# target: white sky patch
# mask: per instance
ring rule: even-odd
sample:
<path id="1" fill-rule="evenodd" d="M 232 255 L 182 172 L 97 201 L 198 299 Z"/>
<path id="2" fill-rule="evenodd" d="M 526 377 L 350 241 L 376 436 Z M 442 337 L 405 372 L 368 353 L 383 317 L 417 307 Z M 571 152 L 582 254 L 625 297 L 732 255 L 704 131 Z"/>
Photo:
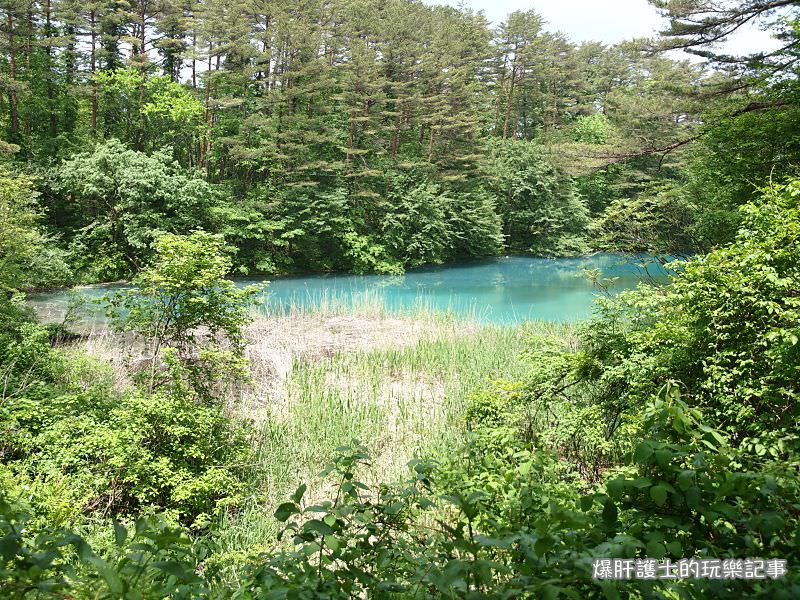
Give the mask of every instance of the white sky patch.
<path id="1" fill-rule="evenodd" d="M 547 31 L 563 31 L 573 42 L 598 41 L 610 44 L 637 37 L 650 37 L 668 26 L 668 22 L 660 17 L 654 7 L 646 0 L 463 0 L 424 0 L 430 4 L 448 4 L 455 6 L 462 4 L 477 11 L 482 10 L 494 26 L 504 21 L 509 13 L 518 10 L 524 11 L 532 9 L 545 18 Z M 734 54 L 745 54 L 778 47 L 769 32 L 763 31 L 756 25 L 749 25 L 744 27 L 727 42 L 723 49 Z"/>

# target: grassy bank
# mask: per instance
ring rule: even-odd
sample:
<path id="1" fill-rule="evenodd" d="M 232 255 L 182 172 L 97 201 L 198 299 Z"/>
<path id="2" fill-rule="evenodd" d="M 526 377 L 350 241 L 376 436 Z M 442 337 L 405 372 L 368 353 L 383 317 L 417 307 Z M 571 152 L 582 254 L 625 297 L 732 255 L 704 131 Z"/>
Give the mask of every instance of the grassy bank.
<path id="1" fill-rule="evenodd" d="M 435 457 L 457 442 L 464 433 L 460 418 L 468 396 L 497 380 L 520 378 L 526 369 L 521 358 L 529 333 L 543 330 L 567 333 L 564 328 L 547 324 L 530 324 L 519 327 L 479 326 L 473 323 L 437 320 L 429 316 L 417 319 L 360 318 L 364 333 L 376 332 L 382 343 L 372 345 L 376 340 L 355 339 L 332 353 L 305 355 L 295 359 L 284 381 L 278 386 L 261 378 L 261 384 L 272 388 L 270 393 L 255 397 L 262 405 L 250 405 L 246 412 L 261 423 L 252 473 L 252 495 L 242 513 L 227 515 L 222 525 L 222 543 L 230 551 L 274 544 L 277 524 L 271 513 L 303 481 L 309 485 L 308 499 L 325 495 L 317 475 L 337 447 L 358 439 L 375 453 L 367 478 L 396 481 L 404 474 L 406 462 L 417 456 Z M 341 320 L 336 316 L 328 321 L 334 329 Z"/>
<path id="2" fill-rule="evenodd" d="M 419 309 L 412 312 L 390 313 L 379 302 L 365 302 L 352 307 L 330 302 L 311 310 L 297 307 L 268 313 L 258 312 L 246 332 L 248 361 L 252 380 L 228 399 L 229 409 L 255 425 L 252 457 L 246 465 L 248 490 L 245 503 L 221 516 L 215 531 L 223 552 L 217 557 L 224 562 L 238 554 L 275 547 L 278 524 L 272 513 L 302 483 L 308 484 L 307 501 L 328 497 L 329 491 L 318 475 L 338 447 L 358 439 L 370 449 L 374 459 L 365 477 L 367 481 L 396 481 L 405 476 L 407 462 L 417 456 L 440 457 L 463 438 L 462 412 L 471 395 L 498 381 L 520 379 L 526 371 L 524 352 L 532 334 L 572 335 L 573 326 L 531 322 L 517 327 L 490 325 L 471 319 Z M 80 349 L 112 366 L 117 387 L 129 386 L 129 368 L 147 357 L 147 349 L 131 347 L 124 338 L 99 325 L 79 343 Z"/>

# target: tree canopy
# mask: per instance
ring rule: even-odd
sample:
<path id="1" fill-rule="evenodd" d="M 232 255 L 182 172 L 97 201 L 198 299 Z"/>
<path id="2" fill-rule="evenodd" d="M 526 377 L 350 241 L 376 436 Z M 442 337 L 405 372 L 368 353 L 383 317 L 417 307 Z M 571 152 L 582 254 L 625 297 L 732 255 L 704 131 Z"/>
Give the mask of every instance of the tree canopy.
<path id="1" fill-rule="evenodd" d="M 336 269 L 395 272 L 407 266 L 494 254 L 508 248 L 560 255 L 595 248 L 588 224 L 616 202 L 634 198 L 643 206 L 655 195 L 675 197 L 669 186 L 682 189 L 681 205 L 692 206 L 693 234 L 682 243 L 700 251 L 731 239 L 739 223 L 736 208 L 772 177 L 790 174 L 796 155 L 795 6 L 790 2 L 653 2 L 672 24 L 658 42 L 635 40 L 609 46 L 592 42 L 577 44 L 548 30 L 536 11 L 517 11 L 493 28 L 482 13 L 408 0 L 310 2 L 299 8 L 282 0 L 265 4 L 148 2 L 75 4 L 69 0 L 10 3 L 0 24 L 4 99 L 0 111 L 7 162 L 39 176 L 44 230 L 59 231 L 53 242 L 64 251 L 77 281 L 128 278 L 145 265 L 156 232 L 186 233 L 193 226 L 220 233 L 238 250 L 233 259 L 239 274 Z M 712 52 L 714 45 L 751 22 L 771 27 L 782 47 L 741 58 Z M 403 222 L 413 212 L 441 222 L 424 251 Z M 668 48 L 699 52 L 709 60 L 699 64 L 654 51 Z M 667 251 L 656 236 L 640 246 Z M 81 259 L 92 252 L 93 265 Z"/>

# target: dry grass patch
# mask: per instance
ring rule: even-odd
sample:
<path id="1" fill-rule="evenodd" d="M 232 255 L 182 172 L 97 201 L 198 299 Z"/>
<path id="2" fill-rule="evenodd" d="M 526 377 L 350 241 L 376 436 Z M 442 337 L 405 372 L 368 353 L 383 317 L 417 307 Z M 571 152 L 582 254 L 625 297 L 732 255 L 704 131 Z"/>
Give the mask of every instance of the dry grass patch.
<path id="1" fill-rule="evenodd" d="M 415 317 L 395 317 L 379 312 L 343 314 L 318 311 L 314 312 L 295 312 L 291 314 L 258 315 L 247 329 L 247 354 L 252 375 L 253 386 L 246 409 L 249 414 L 258 415 L 260 406 L 285 402 L 285 382 L 295 365 L 315 363 L 341 354 L 363 352 L 384 348 L 404 348 L 418 343 L 421 339 L 455 334 L 464 335 L 468 331 L 461 325 L 457 329 L 455 324 L 427 315 Z M 477 326 L 471 325 L 467 329 L 474 330 Z"/>

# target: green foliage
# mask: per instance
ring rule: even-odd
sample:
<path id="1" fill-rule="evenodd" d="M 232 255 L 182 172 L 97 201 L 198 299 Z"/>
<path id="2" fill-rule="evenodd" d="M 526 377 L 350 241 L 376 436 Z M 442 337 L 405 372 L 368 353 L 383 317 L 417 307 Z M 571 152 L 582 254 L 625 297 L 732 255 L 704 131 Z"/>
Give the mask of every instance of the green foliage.
<path id="1" fill-rule="evenodd" d="M 0 285 L 4 296 L 16 289 L 23 287 L 30 282 L 28 271 L 28 267 L 42 241 L 42 235 L 38 228 L 39 214 L 34 203 L 37 194 L 34 190 L 34 183 L 30 178 L 16 177 L 6 171 L 0 175 L 0 262 Z"/>
<path id="2" fill-rule="evenodd" d="M 481 190 L 452 191 L 421 176 L 394 172 L 386 178 L 391 183 L 384 199 L 365 202 L 344 185 L 331 189 L 316 187 L 281 190 L 263 189 L 249 193 L 246 203 L 225 205 L 215 212 L 226 222 L 222 229 L 226 239 L 237 247 L 237 268 L 243 273 L 307 270 L 348 270 L 360 273 L 373 272 L 391 274 L 401 274 L 405 268 L 455 259 L 496 255 L 503 248 L 500 220 L 489 196 Z"/>
<path id="3" fill-rule="evenodd" d="M 0 498 L 0 584 L 7 598 L 91 597 L 100 599 L 127 598 L 154 599 L 167 597 L 192 598 L 207 594 L 210 589 L 196 570 L 206 554 L 206 548 L 193 543 L 184 531 L 156 518 L 138 519 L 132 532 L 119 523 L 114 523 L 114 545 L 110 552 L 100 555 L 81 537 L 73 533 L 49 527 L 34 534 L 27 530 L 29 514 Z"/>
<path id="4" fill-rule="evenodd" d="M 763 187 L 797 174 L 800 131 L 798 127 L 798 110 L 792 102 L 774 110 L 746 112 L 733 118 L 727 118 L 723 112 L 731 110 L 729 105 L 709 112 L 708 119 L 709 123 L 698 145 L 693 148 L 692 158 L 687 167 L 688 180 L 683 192 L 698 209 L 696 234 L 703 242 L 703 247 L 732 242 L 742 221 L 739 207 L 756 199 Z"/>
<path id="5" fill-rule="evenodd" d="M 466 441 L 433 462 L 412 460 L 412 478 L 401 485 L 370 484 L 358 475 L 371 459 L 362 446 L 338 448 L 323 475 L 331 479 L 330 499 L 306 501 L 305 484 L 274 511 L 293 546 L 251 557 L 232 585 L 208 577 L 203 584 L 220 596 L 316 598 L 387 597 L 555 597 L 792 598 L 800 592 L 798 523 L 797 422 L 797 315 L 798 181 L 767 189 L 762 202 L 744 208 L 743 225 L 734 244 L 686 262 L 670 288 L 646 287 L 602 302 L 596 318 L 583 328 L 577 340 L 532 339 L 527 353 L 531 374 L 519 383 L 501 383 L 472 397 L 464 414 L 469 430 Z M 600 581 L 591 579 L 592 558 L 741 558 L 745 555 L 788 560 L 787 577 L 755 581 L 734 579 Z M 102 589 L 84 574 L 70 589 Z M 4 576 L 25 581 L 31 571 L 6 569 Z M 20 565 L 34 555 L 13 544 Z M 59 574 L 43 564 L 45 579 L 59 583 Z M 180 559 L 179 572 L 187 573 L 192 559 Z"/>
<path id="6" fill-rule="evenodd" d="M 182 150 L 198 140 L 205 130 L 204 107 L 201 101 L 193 95 L 189 89 L 165 77 L 152 77 L 147 80 L 145 93 L 148 100 L 141 108 L 147 119 L 147 128 L 152 134 L 151 147 L 155 149 L 172 145 L 176 160 L 185 159 Z"/>
<path id="7" fill-rule="evenodd" d="M 450 232 L 447 226 L 445 209 L 446 199 L 441 196 L 437 188 L 429 183 L 403 190 L 394 201 L 382 225 L 382 231 L 392 252 L 401 257 L 403 262 L 411 266 L 418 266 L 430 263 L 441 263 L 450 244 Z"/>
<path id="8" fill-rule="evenodd" d="M 62 255 L 55 247 L 41 224 L 43 215 L 38 203 L 39 194 L 36 190 L 36 182 L 32 177 L 11 172 L 4 167 L 0 171 L 0 293 L 3 297 L 2 302 L 7 303 L 9 293 L 26 288 L 59 285 L 69 281 L 71 275 Z"/>
<path id="9" fill-rule="evenodd" d="M 572 182 L 561 175 L 544 157 L 541 151 L 533 143 L 521 143 L 497 144 L 493 145 L 493 163 L 489 172 L 491 189 L 503 220 L 503 228 L 509 246 L 514 249 L 530 251 L 539 254 L 551 255 L 578 254 L 588 249 L 584 237 L 589 220 L 587 209 L 583 201 L 576 193 Z"/>
<path id="10" fill-rule="evenodd" d="M 131 67 L 97 72 L 94 76 L 93 83 L 98 89 L 101 123 L 106 138 L 116 138 L 140 150 L 153 151 L 168 146 L 172 148 L 176 160 L 187 161 L 192 144 L 198 142 L 206 127 L 203 104 L 189 89 L 165 76 L 147 76 L 142 70 Z"/>
<path id="11" fill-rule="evenodd" d="M 235 0 L 229 5 L 169 1 L 153 6 L 80 5 L 70 0 L 30 5 L 11 3 L 4 23 L 0 73 L 6 101 L 0 106 L 1 150 L 28 168 L 63 171 L 45 195 L 48 225 L 61 236 L 82 282 L 128 279 L 149 259 L 149 244 L 162 232 L 184 233 L 195 226 L 222 232 L 237 249 L 236 271 L 252 273 L 344 269 L 395 273 L 409 265 L 496 254 L 501 247 L 550 255 L 572 254 L 597 249 L 587 234 L 587 211 L 598 217 L 614 200 L 613 216 L 620 216 L 620 202 L 634 202 L 638 213 L 657 208 L 659 219 L 642 218 L 639 246 L 660 246 L 664 223 L 676 214 L 692 213 L 692 230 L 680 242 L 700 251 L 732 240 L 739 223 L 736 210 L 774 175 L 779 178 L 792 174 L 800 152 L 797 143 L 797 11 L 783 3 L 655 1 L 671 21 L 656 48 L 687 46 L 723 68 L 710 72 L 703 63 L 673 60 L 639 40 L 616 44 L 572 43 L 564 34 L 547 32 L 542 17 L 533 10 L 513 12 L 496 28 L 474 10 L 421 3 L 333 0 L 328 8 L 313 2 L 298 9 L 288 0 L 277 0 L 268 9 Z M 744 58 L 718 56 L 707 46 L 759 18 L 781 35 L 782 45 Z M 200 180 L 226 191 L 225 202 L 185 183 Z M 430 219 L 430 247 L 414 237 L 421 218 Z M 680 198 L 653 194 L 653 186 L 685 186 Z M 58 262 L 52 249 L 37 266 Z M 96 163 L 97 152 L 107 155 L 105 167 Z"/>
<path id="12" fill-rule="evenodd" d="M 584 329 L 577 352 L 548 340 L 537 340 L 530 351 L 531 375 L 523 384 L 505 385 L 474 397 L 465 414 L 474 435 L 467 444 L 425 472 L 425 487 L 405 486 L 413 502 L 392 500 L 409 521 L 393 525 L 392 561 L 384 567 L 377 558 L 372 561 L 381 575 L 352 576 L 349 557 L 337 563 L 337 550 L 360 538 L 333 528 L 339 521 L 320 519 L 340 502 L 302 508 L 297 498 L 279 508 L 277 516 L 296 533 L 299 552 L 290 554 L 291 574 L 276 565 L 287 558 L 271 558 L 269 590 L 324 590 L 335 596 L 378 593 L 387 582 L 401 598 L 423 588 L 436 597 L 515 597 L 520 595 L 633 597 L 670 595 L 679 598 L 793 597 L 800 588 L 795 571 L 779 581 L 691 580 L 675 582 L 636 580 L 623 585 L 590 580 L 590 562 L 593 557 L 774 557 L 798 561 L 797 470 L 797 437 L 794 431 L 798 416 L 796 367 L 795 300 L 797 285 L 797 181 L 769 189 L 762 203 L 746 206 L 743 226 L 735 244 L 686 263 L 671 288 L 645 288 L 604 303 L 597 318 Z M 363 497 L 370 492 L 353 476 L 352 463 L 366 458 L 358 448 L 341 473 L 341 482 L 360 499 L 354 513 L 364 515 Z M 407 544 L 422 522 L 425 543 Z M 377 527 L 369 540 L 383 540 L 383 530 Z M 326 535 L 335 539 L 334 550 L 324 544 Z M 369 503 L 370 515 L 381 506 Z"/>
<path id="13" fill-rule="evenodd" d="M 599 249 L 632 253 L 666 254 L 675 256 L 690 254 L 704 243 L 696 233 L 699 210 L 688 200 L 684 191 L 680 189 L 666 188 L 643 193 L 634 199 L 617 199 L 610 203 L 603 213 L 593 225 L 593 229 L 597 235 L 595 245 Z"/>
<path id="14" fill-rule="evenodd" d="M 352 263 L 352 270 L 357 273 L 374 273 L 394 275 L 401 275 L 405 271 L 400 261 L 391 258 L 385 246 L 375 241 L 373 236 L 367 235 L 360 235 L 353 231 L 345 233 L 342 240 L 346 248 L 345 255 Z"/>
<path id="15" fill-rule="evenodd" d="M 742 211 L 744 221 L 735 243 L 677 266 L 681 272 L 669 289 L 623 293 L 617 301 L 604 303 L 600 319 L 588 327 L 589 350 L 583 372 L 594 380 L 595 392 L 615 402 L 627 403 L 656 392 L 669 379 L 680 381 L 693 406 L 700 407 L 739 443 L 751 435 L 777 436 L 797 418 L 796 366 L 798 362 L 798 322 L 796 294 L 797 284 L 798 237 L 797 180 L 791 180 L 785 185 L 769 188 L 760 202 L 748 205 Z"/>
<path id="16" fill-rule="evenodd" d="M 797 297 L 800 251 L 800 180 L 793 179 L 784 185 L 777 185 L 765 190 L 762 201 L 743 207 L 743 224 L 733 244 L 687 264 L 675 287 L 675 296 L 680 299 L 679 309 L 684 312 L 692 329 L 694 346 L 701 355 L 709 357 L 703 364 L 703 376 L 696 403 L 713 411 L 714 418 L 739 441 L 742 435 L 791 428 L 798 416 L 797 366 L 800 362 L 800 302 Z"/>
<path id="17" fill-rule="evenodd" d="M 800 181 L 792 178 L 798 161 L 797 8 L 786 3 L 653 0 L 671 21 L 661 47 L 705 48 L 757 19 L 779 30 L 779 49 L 741 58 L 698 52 L 726 68 L 714 73 L 644 51 L 641 43 L 575 45 L 559 34 L 546 33 L 536 12 L 515 12 L 493 32 L 481 13 L 415 2 L 271 3 L 268 11 L 237 1 L 126 6 L 58 1 L 6 6 L 0 64 L 2 151 L 53 180 L 48 186 L 8 169 L 0 175 L 0 587 L 9 597 L 470 598 L 683 598 L 798 597 L 800 286 Z M 303 485 L 274 512 L 283 529 L 279 549 L 234 562 L 226 580 L 216 576 L 214 545 L 201 536 L 245 494 L 243 471 L 252 462 L 248 427 L 226 413 L 226 390 L 245 376 L 243 329 L 253 293 L 224 278 L 230 273 L 344 269 L 398 274 L 406 267 L 499 253 L 504 247 L 548 255 L 576 254 L 595 248 L 667 254 L 714 250 L 675 266 L 679 273 L 670 287 L 647 287 L 604 300 L 575 340 L 535 339 L 527 355 L 531 372 L 520 382 L 498 382 L 470 398 L 464 412 L 464 443 L 450 445 L 437 462 L 414 460 L 410 480 L 395 486 L 361 477 L 371 458 L 361 445 L 337 448 L 324 474 L 330 482 L 312 495 Z M 139 290 L 117 295 L 109 309 L 132 347 L 150 351 L 128 384 L 74 349 L 54 347 L 54 328 L 41 327 L 22 307 L 20 290 L 71 280 L 65 257 L 83 282 L 135 277 Z M 778 581 L 600 582 L 589 578 L 592 557 L 741 557 L 745 555 L 788 559 L 790 576 Z M 324 453 L 357 411 L 320 382 L 327 404 L 306 420 L 337 426 L 299 433 Z M 132 531 L 115 521 L 157 512 L 167 519 L 139 518 Z M 69 252 L 57 249 L 47 229 L 59 232 Z M 90 544 L 69 529 L 82 529 L 101 539 Z M 178 82 L 191 60 L 192 86 Z M 380 368 L 402 363 L 387 351 Z M 161 77 L 148 49 L 163 57 Z"/>
<path id="18" fill-rule="evenodd" d="M 620 520 L 624 531 L 642 541 L 647 552 L 659 547 L 659 553 L 671 555 L 702 555 L 720 557 L 750 555 L 787 557 L 791 562 L 797 554 L 797 538 L 787 532 L 796 530 L 797 514 L 784 500 L 796 494 L 798 482 L 796 474 L 781 472 L 778 461 L 768 460 L 753 461 L 744 451 L 733 448 L 724 434 L 704 424 L 701 412 L 684 404 L 677 388 L 668 383 L 645 413 L 643 423 L 648 438 L 638 444 L 632 455 L 637 472 L 631 477 L 617 477 L 606 482 L 606 492 L 622 509 Z M 732 593 L 717 582 L 706 582 L 706 593 L 714 591 Z M 755 593 L 765 591 L 756 586 Z"/>
<path id="19" fill-rule="evenodd" d="M 133 390 L 115 391 L 110 372 L 92 361 L 51 348 L 46 328 L 32 324 L 19 331 L 20 341 L 10 344 L 1 358 L 7 382 L 0 417 L 2 425 L 3 473 L 14 476 L 5 486 L 5 493 L 22 494 L 26 488 L 37 510 L 49 523 L 64 525 L 80 519 L 84 514 L 133 515 L 153 509 L 167 512 L 173 518 L 203 528 L 220 508 L 234 502 L 241 489 L 241 470 L 232 465 L 245 461 L 249 451 L 245 428 L 224 414 L 222 407 L 200 402 L 196 394 L 179 385 L 178 366 L 173 365 L 170 373 L 177 381 L 154 394 L 142 394 Z"/>
<path id="20" fill-rule="evenodd" d="M 575 142 L 589 144 L 594 144 L 598 145 L 607 142 L 611 134 L 611 125 L 607 117 L 599 112 L 594 114 L 583 116 L 577 118 L 571 132 L 572 137 Z"/>
<path id="21" fill-rule="evenodd" d="M 243 330 L 253 290 L 239 290 L 223 277 L 230 267 L 230 259 L 221 254 L 222 240 L 200 231 L 185 237 L 165 235 L 157 243 L 158 261 L 139 275 L 140 292 L 122 294 L 115 305 L 122 329 L 132 331 L 155 343 L 154 355 L 140 389 L 118 389 L 109 370 L 74 352 L 51 347 L 48 328 L 33 324 L 21 325 L 4 340 L 0 360 L 5 382 L 0 410 L 0 446 L 3 455 L 2 478 L 5 494 L 25 494 L 35 504 L 37 515 L 51 523 L 69 524 L 88 515 L 108 516 L 140 514 L 155 510 L 199 529 L 207 526 L 226 506 L 236 502 L 243 489 L 241 464 L 250 456 L 246 425 L 227 415 L 220 393 L 243 375 Z"/>
<path id="22" fill-rule="evenodd" d="M 155 243 L 155 257 L 153 263 L 139 272 L 133 281 L 137 288 L 117 293 L 109 302 L 109 314 L 115 327 L 121 331 L 131 331 L 144 340 L 151 352 L 150 389 L 154 388 L 157 367 L 163 352 L 167 368 L 166 384 L 187 376 L 192 388 L 203 398 L 209 400 L 214 397 L 211 389 L 220 382 L 236 380 L 245 374 L 243 328 L 250 320 L 249 310 L 259 289 L 253 286 L 239 290 L 234 282 L 225 278 L 232 266 L 232 260 L 224 254 L 224 243 L 221 237 L 201 231 L 185 236 L 164 233 Z"/>
<path id="23" fill-rule="evenodd" d="M 214 190 L 202 179 L 184 171 L 163 151 L 150 156 L 127 148 L 117 140 L 111 140 L 96 147 L 93 152 L 81 154 L 63 163 L 58 172 L 58 192 L 62 198 L 71 198 L 71 218 L 75 225 L 75 235 L 70 241 L 70 248 L 79 270 L 89 279 L 121 279 L 139 270 L 152 255 L 154 241 L 164 233 L 183 232 L 210 224 L 212 207 L 216 202 Z"/>

